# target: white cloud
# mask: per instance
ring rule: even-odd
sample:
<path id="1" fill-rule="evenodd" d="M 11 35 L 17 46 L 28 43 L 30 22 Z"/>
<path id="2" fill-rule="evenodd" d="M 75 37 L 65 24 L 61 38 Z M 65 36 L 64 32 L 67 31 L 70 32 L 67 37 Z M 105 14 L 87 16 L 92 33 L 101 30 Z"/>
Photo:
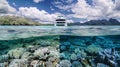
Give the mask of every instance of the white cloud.
<path id="1" fill-rule="evenodd" d="M 72 5 L 56 5 L 56 7 L 60 9 L 65 11 L 69 11 L 73 6 L 74 8 L 74 4 L 70 4 Z"/>
<path id="2" fill-rule="evenodd" d="M 102 19 L 111 18 L 115 18 L 120 20 L 120 0 L 115 0 L 115 2 L 114 2 L 111 0 L 91 0 L 93 1 L 91 6 L 90 4 L 89 4 L 85 1 L 87 0 L 77 0 L 77 2 L 75 3 L 73 3 L 73 0 L 62 0 L 58 1 L 58 0 L 54 2 L 53 5 L 61 10 L 66 11 L 70 11 L 74 12 L 72 14 L 68 14 L 65 16 L 67 19 L 74 18 L 78 18 L 82 19 L 82 18 L 87 20 L 96 19 Z M 22 16 L 37 20 L 43 22 L 49 23 L 50 21 L 50 23 L 54 21 L 56 17 L 60 15 L 64 16 L 63 14 L 59 13 L 54 13 L 50 14 L 44 10 L 40 10 L 35 7 L 20 7 L 17 14 Z M 16 9 L 9 5 L 10 4 L 6 1 L 8 0 L 0 0 L 0 13 L 3 14 L 15 14 L 17 12 Z M 43 1 L 45 0 L 32 0 L 36 3 L 38 3 Z M 51 10 L 55 11 L 55 8 L 54 10 L 52 6 L 51 8 L 50 6 Z M 72 20 L 68 20 L 69 22 L 73 22 Z M 17 4 L 13 3 L 14 6 L 17 6 L 15 5 Z M 65 5 L 64 3 L 69 3 Z"/>
<path id="3" fill-rule="evenodd" d="M 69 3 L 69 4 L 73 2 L 75 0 L 61 0 L 62 2 Z"/>
<path id="4" fill-rule="evenodd" d="M 61 15 L 63 14 L 58 13 L 50 14 L 44 10 L 40 10 L 35 7 L 20 7 L 19 10 L 18 14 L 22 16 L 36 20 L 37 20 L 44 23 L 53 23 L 55 20 L 57 16 Z"/>
<path id="5" fill-rule="evenodd" d="M 73 6 L 74 8 L 74 5 L 73 0 L 58 0 L 60 1 L 56 1 L 52 3 L 53 5 L 59 9 L 66 11 L 68 11 L 68 13 Z M 67 3 L 65 6 L 64 2 Z"/>
<path id="6" fill-rule="evenodd" d="M 85 0 L 78 0 L 78 2 L 74 5 L 76 6 L 71 9 L 74 14 L 73 13 L 73 17 L 80 18 L 88 18 L 89 16 L 94 17 L 101 15 L 100 14 L 100 12 L 101 10 L 91 6 L 87 4 Z"/>
<path id="7" fill-rule="evenodd" d="M 112 0 L 91 0 L 93 1 L 93 5 L 89 5 L 85 0 L 77 0 L 78 2 L 74 5 L 76 6 L 72 7 L 71 12 L 72 10 L 73 14 L 69 15 L 75 18 L 86 18 L 87 20 L 96 19 L 101 19 L 105 18 L 103 19 L 110 18 L 116 18 L 120 17 L 120 11 L 118 11 L 120 8 L 119 9 L 120 5 L 120 0 L 116 0 L 115 4 Z"/>
<path id="8" fill-rule="evenodd" d="M 7 0 L 0 0 L 0 13 L 5 13 L 3 14 L 10 13 L 15 13 L 16 11 L 16 9 L 12 7 L 8 4 Z"/>
<path id="9" fill-rule="evenodd" d="M 115 9 L 120 11 L 120 0 L 115 0 L 115 5 L 116 3 Z"/>
<path id="10" fill-rule="evenodd" d="M 69 23 L 73 23 L 75 21 L 71 20 L 68 20 L 65 22 Z"/>
<path id="11" fill-rule="evenodd" d="M 38 3 L 43 1 L 45 0 L 32 0 L 36 3 Z"/>

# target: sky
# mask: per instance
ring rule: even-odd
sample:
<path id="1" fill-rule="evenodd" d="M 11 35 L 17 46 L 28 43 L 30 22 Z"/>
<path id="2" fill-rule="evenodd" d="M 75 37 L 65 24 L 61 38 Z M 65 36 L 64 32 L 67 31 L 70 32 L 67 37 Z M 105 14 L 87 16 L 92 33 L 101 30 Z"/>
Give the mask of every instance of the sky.
<path id="1" fill-rule="evenodd" d="M 19 16 L 32 19 L 33 20 L 38 21 L 38 22 L 46 24 L 47 23 L 53 23 L 58 16 L 63 16 L 68 20 L 66 21 L 72 23 L 75 22 L 81 22 L 81 23 L 85 21 L 100 19 L 105 19 L 114 18 L 120 21 L 120 0 L 0 0 L 0 15 L 4 16 L 5 15 Z"/>

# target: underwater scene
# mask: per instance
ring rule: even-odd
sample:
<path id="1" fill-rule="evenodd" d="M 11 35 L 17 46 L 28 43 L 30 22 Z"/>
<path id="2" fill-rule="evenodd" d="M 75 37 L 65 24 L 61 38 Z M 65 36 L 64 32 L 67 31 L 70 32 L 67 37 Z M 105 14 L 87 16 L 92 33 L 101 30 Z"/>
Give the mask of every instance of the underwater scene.
<path id="1" fill-rule="evenodd" d="M 0 26 L 0 67 L 120 67 L 120 26 L 79 26 L 73 27 L 75 26 L 69 27 L 55 27 L 45 26 L 47 27 L 41 26 Z"/>

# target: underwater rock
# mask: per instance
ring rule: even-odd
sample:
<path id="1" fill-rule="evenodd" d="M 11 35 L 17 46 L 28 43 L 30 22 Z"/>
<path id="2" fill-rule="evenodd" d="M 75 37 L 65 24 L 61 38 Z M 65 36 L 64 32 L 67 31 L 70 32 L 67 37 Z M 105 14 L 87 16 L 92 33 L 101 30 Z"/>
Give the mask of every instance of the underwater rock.
<path id="1" fill-rule="evenodd" d="M 88 53 L 92 54 L 96 54 L 103 49 L 99 46 L 97 45 L 91 45 L 87 47 L 86 50 Z"/>
<path id="2" fill-rule="evenodd" d="M 9 65 L 9 67 L 27 67 L 28 65 L 28 63 L 26 59 L 15 59 L 12 61 L 11 62 Z"/>
<path id="3" fill-rule="evenodd" d="M 50 49 L 50 53 L 49 56 L 59 58 L 60 56 L 59 51 L 55 49 Z"/>
<path id="4" fill-rule="evenodd" d="M 55 66 L 54 66 L 52 62 L 48 61 L 45 63 L 45 66 L 48 67 L 57 67 Z"/>
<path id="5" fill-rule="evenodd" d="M 111 67 L 116 67 L 120 65 L 119 63 L 120 61 L 120 56 L 117 51 L 114 50 L 116 49 L 111 48 L 113 49 L 107 49 L 100 51 L 99 52 L 99 53 L 96 59 L 94 60 L 98 63 L 103 63 L 110 66 Z"/>
<path id="6" fill-rule="evenodd" d="M 97 66 L 98 67 L 109 67 L 109 66 L 102 63 L 98 63 Z"/>
<path id="7" fill-rule="evenodd" d="M 73 53 L 73 55 L 72 53 L 70 57 L 72 61 L 78 60 L 77 59 L 77 57 L 75 53 Z"/>
<path id="8" fill-rule="evenodd" d="M 7 67 L 8 66 L 8 62 L 3 62 L 5 63 L 0 63 L 0 67 Z"/>
<path id="9" fill-rule="evenodd" d="M 7 55 L 0 55 L 0 62 L 3 62 L 8 60 L 9 58 L 9 56 Z"/>
<path id="10" fill-rule="evenodd" d="M 57 66 L 58 64 L 59 59 L 54 57 L 50 57 L 48 60 L 48 62 L 52 62 L 53 67 L 54 66 Z"/>
<path id="11" fill-rule="evenodd" d="M 10 56 L 8 57 L 12 58 L 19 59 L 23 54 L 26 50 L 23 48 L 18 48 L 10 50 L 7 54 Z"/>
<path id="12" fill-rule="evenodd" d="M 34 46 L 30 45 L 30 47 L 29 45 L 27 49 L 29 52 L 33 52 L 32 53 L 39 48 L 38 44 L 37 46 Z"/>
<path id="13" fill-rule="evenodd" d="M 53 57 L 50 57 L 48 60 L 48 61 L 53 62 L 57 59 Z"/>
<path id="14" fill-rule="evenodd" d="M 60 58 L 61 60 L 66 59 L 67 59 L 64 53 L 60 53 Z"/>
<path id="15" fill-rule="evenodd" d="M 77 54 L 77 58 L 80 59 L 87 57 L 87 56 L 86 52 L 82 49 L 81 50 L 78 48 L 77 48 L 73 51 Z"/>
<path id="16" fill-rule="evenodd" d="M 61 61 L 60 62 L 60 67 L 70 67 L 71 65 L 70 61 L 68 60 L 63 60 Z"/>
<path id="17" fill-rule="evenodd" d="M 72 60 L 70 59 L 71 53 L 67 52 L 69 51 L 65 51 L 61 53 L 60 52 L 60 56 L 61 56 L 62 53 L 64 58 L 59 57 L 61 58 L 59 59 L 62 60 L 66 60 L 64 59 L 68 60 Z"/>
<path id="18" fill-rule="evenodd" d="M 45 54 L 48 50 L 48 48 L 40 48 L 34 51 L 36 52 L 33 53 L 35 57 L 38 57 L 40 59 L 45 59 L 49 56 L 46 54 Z"/>
<path id="19" fill-rule="evenodd" d="M 71 44 L 70 42 L 62 42 L 61 45 L 68 46 L 72 45 Z"/>
<path id="20" fill-rule="evenodd" d="M 42 47 L 40 48 L 34 51 L 36 52 L 32 53 L 34 54 L 34 56 L 39 58 L 40 59 L 47 59 L 49 57 L 59 57 L 59 51 L 56 50 L 56 49 L 49 47 Z"/>
<path id="21" fill-rule="evenodd" d="M 31 61 L 30 65 L 33 67 L 37 67 L 40 66 L 39 61 L 40 60 L 35 60 Z"/>
<path id="22" fill-rule="evenodd" d="M 75 51 L 75 46 L 73 45 L 72 44 L 69 48 L 69 50 L 73 51 L 74 49 Z"/>
<path id="23" fill-rule="evenodd" d="M 45 67 L 45 62 L 43 61 L 39 61 L 39 65 L 41 66 L 38 67 Z"/>
<path id="24" fill-rule="evenodd" d="M 84 67 L 91 67 L 91 65 L 87 59 L 83 59 L 82 58 L 81 63 L 83 66 Z"/>
<path id="25" fill-rule="evenodd" d="M 72 65 L 71 67 L 83 67 L 81 63 L 78 61 L 74 61 L 73 60 Z"/>
<path id="26" fill-rule="evenodd" d="M 77 48 L 73 51 L 76 53 L 80 53 L 80 49 L 78 48 Z"/>
<path id="27" fill-rule="evenodd" d="M 87 56 L 86 52 L 83 50 L 82 50 L 78 53 L 77 54 L 77 58 L 79 55 L 80 54 L 82 58 L 86 58 Z"/>
<path id="28" fill-rule="evenodd" d="M 60 45 L 60 48 L 61 52 L 67 50 L 67 47 L 62 45 L 61 47 Z"/>
<path id="29" fill-rule="evenodd" d="M 81 56 L 82 55 L 78 53 L 76 56 L 77 58 L 77 60 L 80 60 L 85 59 Z"/>
<path id="30" fill-rule="evenodd" d="M 21 58 L 22 59 L 29 59 L 31 57 L 29 57 L 31 53 L 29 52 L 24 52 Z"/>
<path id="31" fill-rule="evenodd" d="M 4 63 L 0 63 L 0 67 L 5 67 L 5 64 Z"/>

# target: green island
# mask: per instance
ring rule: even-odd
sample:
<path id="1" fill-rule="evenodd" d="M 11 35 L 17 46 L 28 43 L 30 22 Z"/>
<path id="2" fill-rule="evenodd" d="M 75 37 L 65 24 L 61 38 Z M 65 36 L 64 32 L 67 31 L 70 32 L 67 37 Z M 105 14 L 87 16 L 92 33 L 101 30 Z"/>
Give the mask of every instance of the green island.
<path id="1" fill-rule="evenodd" d="M 0 25 L 3 26 L 3 25 L 6 26 L 49 26 L 53 24 L 42 24 L 40 23 L 27 18 L 20 17 L 12 16 L 0 16 Z"/>

